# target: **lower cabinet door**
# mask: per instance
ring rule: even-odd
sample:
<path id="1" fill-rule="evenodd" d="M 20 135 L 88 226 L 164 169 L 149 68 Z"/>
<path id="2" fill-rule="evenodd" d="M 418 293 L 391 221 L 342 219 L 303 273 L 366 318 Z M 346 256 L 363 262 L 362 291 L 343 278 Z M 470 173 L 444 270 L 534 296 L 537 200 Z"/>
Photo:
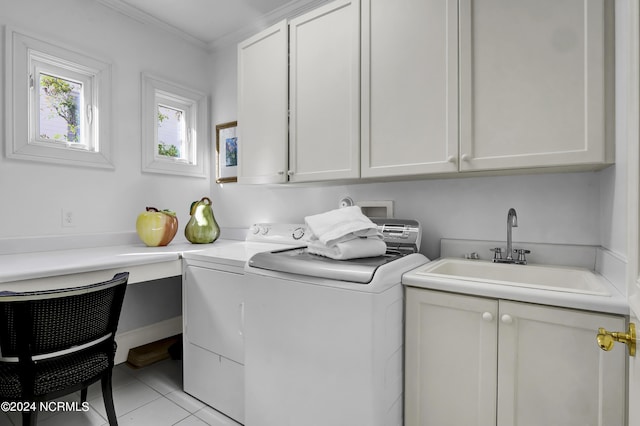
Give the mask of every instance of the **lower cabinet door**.
<path id="1" fill-rule="evenodd" d="M 626 346 L 618 343 L 611 352 L 603 352 L 596 343 L 596 336 L 599 326 L 611 330 L 626 330 L 625 318 L 618 316 L 521 303 L 500 301 L 498 392 L 498 426 L 528 426 L 551 425 L 576 426 L 588 425 L 621 426 L 625 424 L 625 375 Z"/>
<path id="2" fill-rule="evenodd" d="M 537 426 L 546 425 L 579 426 L 624 426 L 626 414 L 626 346 L 618 343 L 611 352 L 603 352 L 596 343 L 597 329 L 602 327 L 608 330 L 626 330 L 626 320 L 622 316 L 455 294 L 407 287 L 406 294 L 405 385 L 405 425 L 410 426 L 496 426 Z"/>
<path id="3" fill-rule="evenodd" d="M 495 426 L 496 411 L 497 347 L 497 324 L 498 304 L 497 300 L 451 294 L 408 287 L 406 291 L 405 388 L 405 426 L 490 426 Z"/>

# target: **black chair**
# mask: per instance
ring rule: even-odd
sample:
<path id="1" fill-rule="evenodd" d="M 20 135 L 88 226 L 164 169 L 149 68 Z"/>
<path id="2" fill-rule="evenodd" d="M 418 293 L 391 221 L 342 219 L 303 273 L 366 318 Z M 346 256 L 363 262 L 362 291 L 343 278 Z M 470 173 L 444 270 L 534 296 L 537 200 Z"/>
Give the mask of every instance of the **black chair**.
<path id="1" fill-rule="evenodd" d="M 0 292 L 0 401 L 31 402 L 37 409 L 22 411 L 23 425 L 36 425 L 39 404 L 81 390 L 81 403 L 86 403 L 88 385 L 101 380 L 104 403 L 110 426 L 117 425 L 112 393 L 112 372 L 116 347 L 115 336 L 129 275 L 126 271 L 116 275 L 109 281 L 78 287 L 57 290 L 14 293 L 10 292 Z"/>

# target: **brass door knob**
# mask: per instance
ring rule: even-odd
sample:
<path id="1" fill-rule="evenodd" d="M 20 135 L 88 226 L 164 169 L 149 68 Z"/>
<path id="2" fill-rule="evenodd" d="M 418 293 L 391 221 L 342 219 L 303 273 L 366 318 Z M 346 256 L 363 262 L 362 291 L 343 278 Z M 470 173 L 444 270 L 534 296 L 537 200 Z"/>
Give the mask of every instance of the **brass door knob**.
<path id="1" fill-rule="evenodd" d="M 636 350 L 636 335 L 635 324 L 629 322 L 629 327 L 627 332 L 610 332 L 602 328 L 598 328 L 597 340 L 598 346 L 605 351 L 609 351 L 613 348 L 615 340 L 616 341 L 626 344 L 629 350 L 629 356 L 635 356 Z"/>

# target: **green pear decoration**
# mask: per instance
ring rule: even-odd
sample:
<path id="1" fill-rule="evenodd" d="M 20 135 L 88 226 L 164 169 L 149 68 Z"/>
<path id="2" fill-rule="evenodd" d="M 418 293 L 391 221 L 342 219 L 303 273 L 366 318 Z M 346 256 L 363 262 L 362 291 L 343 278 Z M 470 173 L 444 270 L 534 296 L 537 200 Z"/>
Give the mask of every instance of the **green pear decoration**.
<path id="1" fill-rule="evenodd" d="M 194 201 L 191 205 L 190 213 L 191 217 L 185 228 L 185 235 L 188 241 L 195 244 L 201 244 L 212 243 L 219 237 L 220 229 L 213 214 L 212 203 L 208 197 L 204 197 L 199 201 Z"/>

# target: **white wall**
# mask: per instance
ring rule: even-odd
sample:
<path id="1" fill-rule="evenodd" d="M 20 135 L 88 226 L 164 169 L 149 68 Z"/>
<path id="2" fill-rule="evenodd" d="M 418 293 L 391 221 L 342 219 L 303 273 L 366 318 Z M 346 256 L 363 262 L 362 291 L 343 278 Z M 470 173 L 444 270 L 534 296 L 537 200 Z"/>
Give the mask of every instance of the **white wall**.
<path id="1" fill-rule="evenodd" d="M 192 88 L 208 92 L 210 85 L 208 69 L 208 53 L 166 33 L 132 20 L 94 1 L 78 0 L 30 0 L 26 1 L 0 0 L 0 25 L 14 28 L 108 61 L 112 64 L 114 170 L 103 170 L 6 159 L 4 152 L 5 128 L 1 125 L 2 154 L 0 158 L 0 246 L 4 237 L 8 242 L 5 251 L 11 251 L 11 238 L 27 236 L 134 232 L 137 215 L 147 206 L 177 210 L 182 229 L 188 220 L 190 203 L 210 193 L 210 180 L 141 173 L 140 116 L 141 71 L 145 71 Z M 119 332 L 127 331 L 179 316 L 181 312 L 181 279 L 167 279 L 135 286 L 128 290 L 121 316 Z M 61 208 L 72 209 L 77 223 L 74 228 L 61 228 Z M 0 116 L 4 117 L 4 67 L 0 89 Z M 5 31 L 1 33 L 3 65 L 5 60 Z"/>
<path id="2" fill-rule="evenodd" d="M 514 240 L 521 241 L 604 245 L 624 257 L 626 253 L 626 187 L 625 148 L 623 142 L 617 142 L 617 165 L 599 172 L 443 179 L 380 183 L 265 186 L 256 187 L 233 184 L 216 185 L 213 179 L 199 179 L 146 174 L 140 173 L 140 72 L 147 71 L 194 88 L 211 92 L 212 129 L 217 124 L 236 119 L 237 63 L 235 44 L 217 51 L 212 55 L 173 36 L 125 17 L 97 3 L 80 0 L 30 0 L 26 2 L 0 0 L 0 24 L 23 28 L 113 62 L 115 171 L 58 166 L 0 158 L 0 238 L 58 234 L 133 231 L 136 215 L 148 205 L 177 210 L 182 227 L 187 221 L 190 202 L 210 192 L 217 220 L 224 227 L 247 227 L 256 221 L 280 221 L 301 222 L 305 216 L 335 208 L 341 196 L 348 195 L 357 200 L 394 200 L 397 217 L 417 218 L 424 226 L 423 252 L 432 258 L 439 255 L 438 244 L 441 237 L 501 240 L 505 238 L 506 209 L 514 206 L 518 212 L 520 227 L 514 230 Z M 77 222 L 76 228 L 61 228 L 61 208 L 73 209 Z M 73 26 L 54 24 L 68 19 L 65 10 L 74 10 Z M 624 87 L 617 87 L 618 96 L 623 99 Z"/>
<path id="3" fill-rule="evenodd" d="M 305 216 L 336 208 L 341 197 L 348 194 L 355 200 L 393 200 L 395 204 L 395 217 L 419 219 L 423 226 L 423 253 L 432 258 L 439 256 L 439 239 L 444 238 L 506 240 L 506 217 L 508 208 L 513 207 L 518 211 L 519 227 L 514 230 L 514 241 L 599 245 L 613 248 L 623 256 L 626 252 L 625 239 L 624 202 L 619 200 L 623 195 L 625 186 L 617 165 L 600 172 L 570 173 L 441 179 L 430 179 L 396 182 L 343 185 L 323 185 L 245 186 L 236 184 L 212 185 L 212 198 L 217 221 L 224 227 L 245 227 L 257 221 L 301 222 Z M 236 120 L 236 83 L 237 58 L 235 46 L 215 52 L 212 66 L 213 102 L 212 113 L 215 123 Z"/>
<path id="4" fill-rule="evenodd" d="M 8 25 L 64 46 L 73 48 L 112 63 L 114 160 L 116 169 L 110 171 L 6 159 L 4 152 L 4 127 L 0 128 L 3 142 L 3 154 L 0 159 L 0 238 L 11 237 L 68 234 L 81 234 L 134 231 L 136 217 L 147 206 L 177 210 L 181 227 L 188 222 L 190 202 L 209 194 L 210 179 L 185 178 L 141 173 L 140 116 L 140 73 L 146 71 L 184 85 L 208 92 L 210 86 L 207 52 L 169 34 L 126 17 L 94 1 L 78 0 L 34 0 L 24 1 L 0 0 L 0 26 Z M 61 208 L 72 209 L 77 223 L 74 228 L 61 228 Z M 5 31 L 2 35 L 2 58 L 5 57 Z M 0 93 L 3 100 L 0 110 L 4 109 L 4 83 Z"/>
<path id="5" fill-rule="evenodd" d="M 601 245 L 626 258 L 628 248 L 627 243 L 628 226 L 627 221 L 627 208 L 628 204 L 627 195 L 628 188 L 627 183 L 627 138 L 628 119 L 637 119 L 637 117 L 627 117 L 627 103 L 629 99 L 627 84 L 629 80 L 629 30 L 628 26 L 629 6 L 628 2 L 616 2 L 615 14 L 616 20 L 615 36 L 616 44 L 615 67 L 615 88 L 616 110 L 615 123 L 616 147 L 615 160 L 617 165 L 602 172 L 600 193 L 601 201 Z"/>

